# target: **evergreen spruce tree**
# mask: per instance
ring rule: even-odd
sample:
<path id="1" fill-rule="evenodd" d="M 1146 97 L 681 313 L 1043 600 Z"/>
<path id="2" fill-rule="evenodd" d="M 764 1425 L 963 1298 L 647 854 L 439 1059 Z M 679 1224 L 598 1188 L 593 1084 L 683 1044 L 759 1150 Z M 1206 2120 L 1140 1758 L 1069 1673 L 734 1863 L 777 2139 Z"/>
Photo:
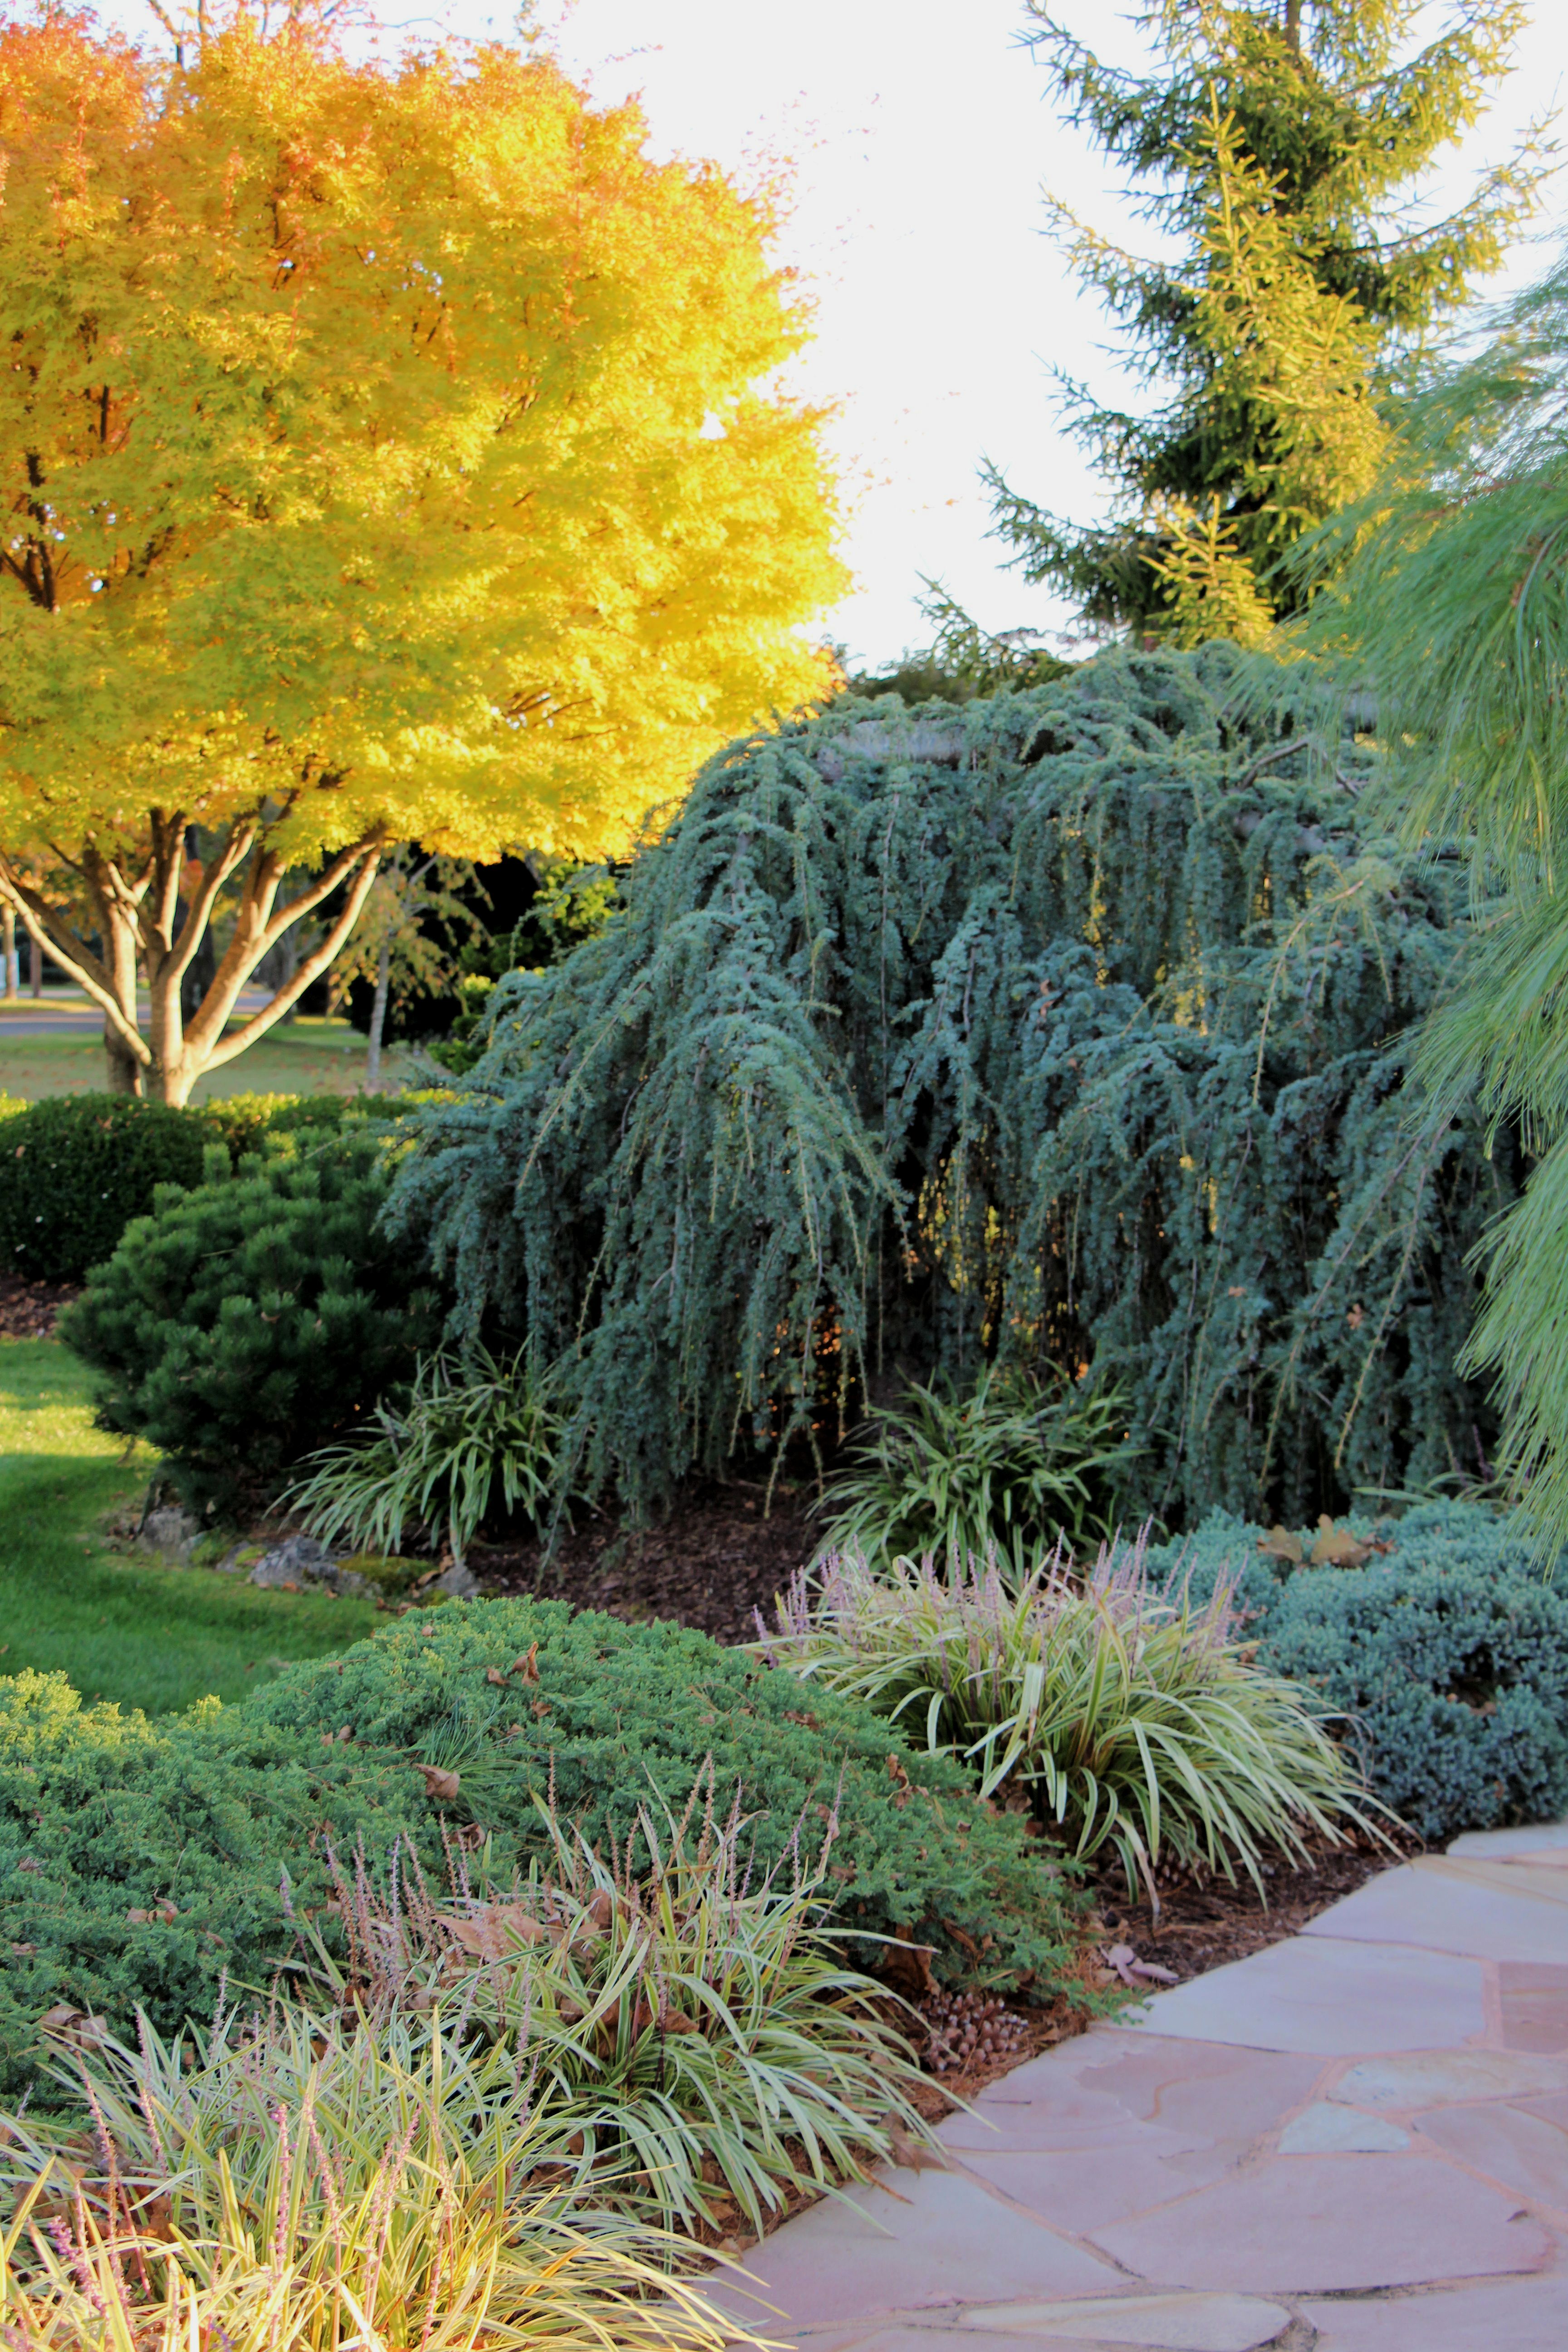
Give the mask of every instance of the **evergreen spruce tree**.
<path id="1" fill-rule="evenodd" d="M 1158 33 L 1162 70 L 1142 79 L 1107 67 L 1032 0 L 1032 46 L 1048 65 L 1068 113 L 1125 170 L 1141 214 L 1183 249 L 1175 261 L 1147 263 L 1112 246 L 1053 200 L 1052 218 L 1080 276 L 1101 292 L 1156 403 L 1145 415 L 1103 407 L 1081 386 L 1064 382 L 1066 413 L 1118 494 L 1110 520 L 1085 528 L 1057 520 L 991 470 L 998 529 L 1028 579 L 1067 591 L 1090 629 L 1191 645 L 1219 636 L 1255 644 L 1300 593 L 1280 560 L 1299 535 L 1365 492 L 1385 453 L 1391 417 L 1417 365 L 1426 332 L 1464 302 L 1533 206 L 1549 151 L 1533 129 L 1447 219 L 1421 226 L 1409 207 L 1436 156 L 1480 117 L 1526 13 L 1517 0 L 1463 0 L 1446 30 L 1411 55 L 1418 0 L 1161 0 L 1141 21 Z"/>

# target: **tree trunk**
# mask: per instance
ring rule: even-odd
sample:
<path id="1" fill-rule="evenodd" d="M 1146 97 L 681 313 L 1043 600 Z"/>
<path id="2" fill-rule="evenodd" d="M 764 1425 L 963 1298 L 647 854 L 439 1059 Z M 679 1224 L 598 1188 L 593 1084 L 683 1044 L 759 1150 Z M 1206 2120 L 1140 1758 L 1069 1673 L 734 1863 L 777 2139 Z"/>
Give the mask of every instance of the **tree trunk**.
<path id="1" fill-rule="evenodd" d="M 369 834 L 337 852 L 285 908 L 275 903 L 287 860 L 267 845 L 259 814 L 237 820 L 217 837 L 183 909 L 180 886 L 187 878 L 186 830 L 182 814 L 153 810 L 140 867 L 85 846 L 79 868 L 90 908 L 91 929 L 79 931 L 40 895 L 0 845 L 0 893 L 34 938 L 103 1013 L 107 1086 L 111 1092 L 142 1095 L 181 1108 L 200 1075 L 233 1061 L 288 1013 L 346 944 L 363 908 L 384 852 L 381 836 Z M 226 1035 L 239 994 L 263 960 L 297 923 L 340 892 L 341 907 L 270 1001 Z M 182 986 L 205 943 L 221 890 L 237 876 L 243 877 L 226 948 L 192 1014 L 182 1006 Z M 137 984 L 143 974 L 150 1005 L 145 1035 L 141 1026 Z"/>
<path id="2" fill-rule="evenodd" d="M 15 1002 L 20 994 L 15 911 L 8 906 L 0 910 L 0 950 L 4 961 L 4 993 L 6 1002 Z"/>
<path id="3" fill-rule="evenodd" d="M 392 942 L 390 934 L 382 943 L 378 961 L 377 976 L 368 1034 L 364 1088 L 368 1094 L 380 1091 L 382 1045 L 388 999 Z"/>
<path id="4" fill-rule="evenodd" d="M 43 991 L 43 953 L 38 940 L 29 937 L 29 981 L 31 996 L 36 1000 L 41 999 Z"/>

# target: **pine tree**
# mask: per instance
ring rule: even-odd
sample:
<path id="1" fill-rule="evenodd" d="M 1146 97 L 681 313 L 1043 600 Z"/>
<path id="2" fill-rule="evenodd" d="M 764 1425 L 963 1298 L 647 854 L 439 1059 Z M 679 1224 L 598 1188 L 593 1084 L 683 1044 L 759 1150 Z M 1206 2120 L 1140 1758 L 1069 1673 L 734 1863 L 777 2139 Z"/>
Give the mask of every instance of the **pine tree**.
<path id="1" fill-rule="evenodd" d="M 1521 1132 L 1539 1157 L 1523 1198 L 1489 1234 L 1487 1297 L 1462 1370 L 1495 1373 L 1505 1425 L 1500 1466 L 1521 1488 L 1544 1545 L 1554 1550 L 1568 1533 L 1568 1078 L 1563 1013 L 1568 985 L 1568 714 L 1562 686 L 1568 665 L 1568 255 L 1536 286 L 1504 307 L 1485 343 L 1457 353 L 1410 408 L 1391 462 L 1368 498 L 1298 551 L 1303 589 L 1325 571 L 1334 575 L 1295 634 L 1331 681 L 1339 656 L 1344 695 L 1375 690 L 1384 757 L 1366 811 L 1373 821 L 1397 821 L 1413 848 L 1458 842 L 1468 851 L 1474 909 L 1470 940 L 1422 1038 L 1422 1072 L 1437 1107 L 1477 1097 L 1495 1129 Z"/>
<path id="2" fill-rule="evenodd" d="M 1237 7 L 1216 0 L 1162 0 L 1141 21 L 1158 31 L 1163 70 L 1142 79 L 1107 67 L 1032 0 L 1033 47 L 1047 64 L 1067 112 L 1125 170 L 1140 213 L 1184 250 L 1175 261 L 1151 264 L 1112 246 L 1053 200 L 1052 219 L 1080 277 L 1099 289 L 1127 339 L 1133 373 L 1158 395 L 1145 415 L 1111 410 L 1064 380 L 1070 429 L 1092 450 L 1117 495 L 1110 520 L 1085 528 L 1057 520 L 991 470 L 998 529 L 1027 578 L 1068 592 L 1089 628 L 1190 645 L 1220 635 L 1255 644 L 1301 593 L 1280 560 L 1298 536 L 1366 490 L 1385 452 L 1391 416 L 1418 362 L 1426 332 L 1464 302 L 1533 206 L 1548 149 L 1532 129 L 1447 219 L 1421 226 L 1409 205 L 1437 153 L 1480 117 L 1526 14 L 1518 0 L 1465 0 L 1447 31 L 1409 55 L 1418 0 L 1283 0 Z"/>

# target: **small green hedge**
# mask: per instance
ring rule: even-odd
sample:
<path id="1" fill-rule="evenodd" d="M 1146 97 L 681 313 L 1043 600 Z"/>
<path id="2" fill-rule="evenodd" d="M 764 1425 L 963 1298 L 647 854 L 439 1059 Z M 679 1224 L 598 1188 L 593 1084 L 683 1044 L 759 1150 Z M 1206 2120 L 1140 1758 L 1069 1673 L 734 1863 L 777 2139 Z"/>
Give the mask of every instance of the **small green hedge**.
<path id="1" fill-rule="evenodd" d="M 241 1160 L 238 1173 L 226 1176 L 222 1149 L 208 1157 L 209 1181 L 158 1194 L 152 1214 L 132 1221 L 109 1262 L 92 1268 L 81 1298 L 60 1318 L 60 1337 L 100 1375 L 97 1393 L 101 1425 L 146 1439 L 166 1455 L 170 1475 L 189 1504 L 214 1513 L 230 1513 L 263 1499 L 302 1455 L 343 1429 L 388 1387 L 411 1377 L 417 1351 L 438 1338 L 442 1304 L 416 1249 L 384 1238 L 377 1223 L 389 1187 L 395 1144 L 385 1125 L 361 1116 L 317 1136 L 308 1149 L 293 1149 L 273 1130 L 268 1154 Z"/>
<path id="2" fill-rule="evenodd" d="M 1477 1506 L 1454 1504 L 1419 1507 L 1377 1529 L 1394 1549 L 1358 1569 L 1296 1567 L 1258 1552 L 1259 1529 L 1216 1513 L 1191 1538 L 1150 1553 L 1151 1575 L 1161 1584 L 1191 1575 L 1194 1595 L 1205 1598 L 1219 1578 L 1228 1578 L 1266 1663 L 1308 1685 L 1346 1724 L 1376 1794 L 1430 1842 L 1441 1842 L 1461 1832 L 1558 1818 L 1568 1811 L 1568 1590 L 1543 1578 L 1526 1546 L 1503 1518 Z"/>
<path id="3" fill-rule="evenodd" d="M 235 1164 L 270 1135 L 338 1128 L 352 1105 L 342 1097 L 300 1097 L 250 1094 L 185 1109 L 105 1093 L 75 1095 L 16 1106 L 5 1103 L 0 1130 L 0 1262 L 32 1278 L 75 1282 L 111 1255 L 130 1221 L 151 1211 L 159 1184 L 193 1187 L 202 1181 L 206 1146 L 222 1141 Z"/>
<path id="4" fill-rule="evenodd" d="M 442 1817 L 417 1766 L 457 1770 L 460 1787 L 444 1811 L 489 1831 L 488 1868 L 500 1882 L 547 1847 L 534 1798 L 553 1789 L 558 1811 L 606 1846 L 630 1838 L 640 1802 L 684 1807 L 711 1756 L 720 1807 L 740 1795 L 759 1868 L 793 1869 L 795 1851 L 815 1856 L 832 1811 L 839 1822 L 829 1866 L 843 1924 L 867 1936 L 901 1933 L 935 1947 L 937 1971 L 950 1980 L 1026 1979 L 1047 1999 L 1066 1976 L 1075 1906 L 1071 1875 L 1045 1859 L 1016 1816 L 996 1816 L 974 1797 L 957 1766 L 910 1751 L 866 1707 L 801 1685 L 703 1635 L 665 1623 L 636 1627 L 562 1602 L 462 1603 L 409 1616 L 335 1662 L 295 1667 L 245 1704 L 153 1725 L 108 1706 L 84 1707 L 61 1676 L 24 1675 L 0 1684 L 0 1931 L 16 1957 L 0 1982 L 0 2089 L 14 2093 L 33 2075 L 38 2017 L 61 2000 L 129 2028 L 139 2004 L 162 2032 L 210 2009 L 221 1969 L 235 1983 L 262 1988 L 296 1950 L 289 1916 L 326 1899 L 325 1840 L 349 1859 L 361 1843 L 373 1868 L 405 1830 L 443 1881 Z"/>

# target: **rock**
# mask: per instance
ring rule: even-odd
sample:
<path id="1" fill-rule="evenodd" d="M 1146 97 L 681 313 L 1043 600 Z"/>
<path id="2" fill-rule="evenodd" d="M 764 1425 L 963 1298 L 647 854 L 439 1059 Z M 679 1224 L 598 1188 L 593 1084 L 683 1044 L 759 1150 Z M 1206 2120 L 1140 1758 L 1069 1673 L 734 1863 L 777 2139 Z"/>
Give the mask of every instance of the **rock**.
<path id="1" fill-rule="evenodd" d="M 435 1580 L 434 1589 L 455 1598 L 469 1599 L 479 1596 L 480 1590 L 479 1583 L 466 1562 L 456 1561 Z"/>
<path id="2" fill-rule="evenodd" d="M 299 1587 L 313 1582 L 335 1584 L 336 1564 L 317 1538 L 301 1533 L 268 1549 L 250 1571 L 248 1581 L 254 1585 L 275 1588 L 289 1585 Z"/>
<path id="3" fill-rule="evenodd" d="M 142 1523 L 139 1541 L 146 1549 L 170 1559 L 187 1562 L 200 1534 L 200 1527 L 195 1517 L 179 1506 L 164 1506 L 149 1513 Z"/>

